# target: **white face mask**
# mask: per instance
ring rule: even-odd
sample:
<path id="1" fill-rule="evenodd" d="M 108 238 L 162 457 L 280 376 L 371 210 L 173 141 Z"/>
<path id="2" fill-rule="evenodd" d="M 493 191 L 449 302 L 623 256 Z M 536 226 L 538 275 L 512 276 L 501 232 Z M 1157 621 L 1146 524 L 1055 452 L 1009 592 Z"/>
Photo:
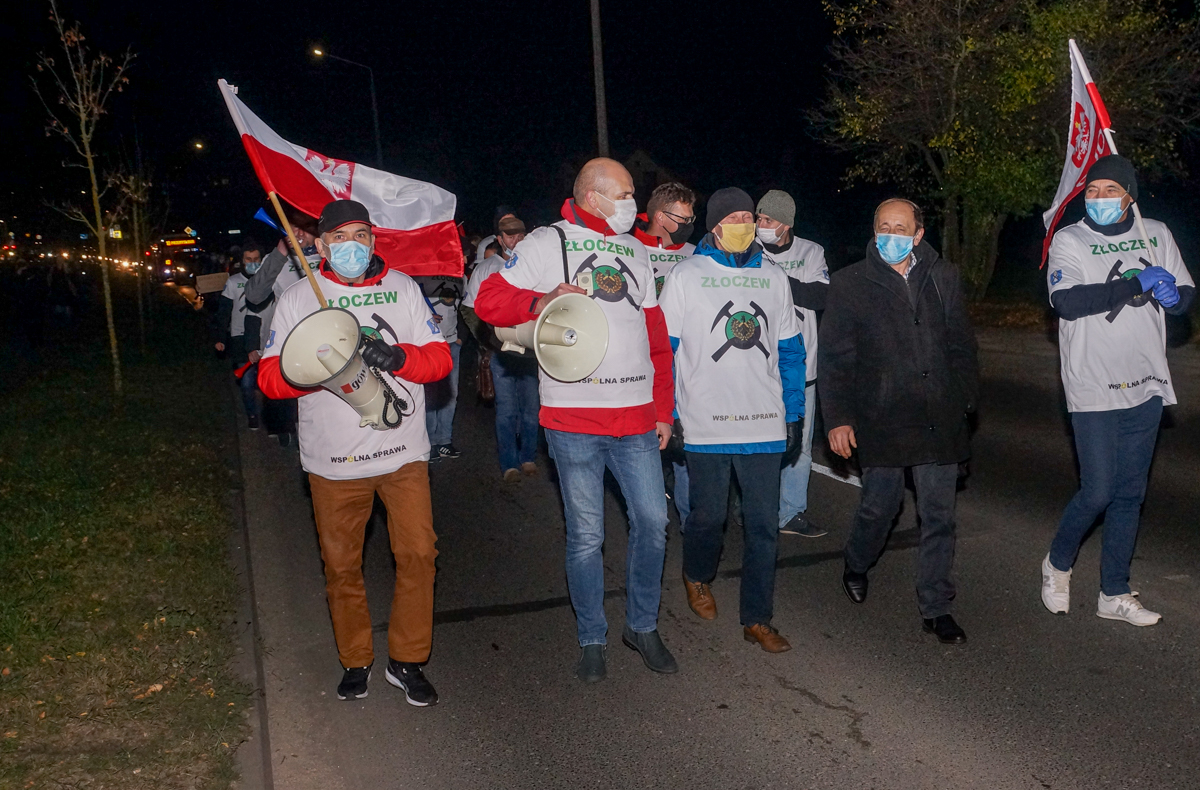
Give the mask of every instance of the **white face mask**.
<path id="1" fill-rule="evenodd" d="M 630 230 L 633 226 L 636 216 L 637 209 L 635 199 L 629 198 L 615 201 L 595 191 L 596 195 L 613 204 L 615 210 L 612 214 L 605 217 L 609 226 L 615 233 L 622 234 Z"/>
<path id="2" fill-rule="evenodd" d="M 779 242 L 778 228 L 774 229 L 759 226 L 756 230 L 756 235 L 760 243 L 774 245 Z"/>

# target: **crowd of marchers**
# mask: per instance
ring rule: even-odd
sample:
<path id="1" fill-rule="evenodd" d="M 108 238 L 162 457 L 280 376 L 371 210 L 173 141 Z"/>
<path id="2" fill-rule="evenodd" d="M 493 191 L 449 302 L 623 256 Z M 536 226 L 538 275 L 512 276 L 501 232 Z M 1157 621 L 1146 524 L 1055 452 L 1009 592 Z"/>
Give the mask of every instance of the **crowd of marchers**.
<path id="1" fill-rule="evenodd" d="M 497 472 L 507 484 L 539 474 L 538 441 L 544 441 L 562 499 L 566 525 L 565 571 L 580 649 L 572 669 L 583 683 L 605 679 L 608 626 L 604 610 L 605 470 L 616 479 L 629 511 L 622 641 L 655 673 L 681 670 L 658 628 L 663 573 L 679 573 L 691 611 L 705 622 L 719 619 L 713 588 L 728 520 L 743 532 L 738 617 L 745 640 L 773 654 L 791 649 L 774 622 L 774 586 L 780 535 L 820 538 L 827 533 L 806 517 L 816 409 L 831 453 L 858 461 L 863 489 L 844 548 L 843 591 L 855 605 L 867 601 L 870 569 L 879 559 L 911 478 L 917 505 L 916 599 L 923 629 L 943 644 L 964 645 L 968 637 L 953 616 L 956 492 L 970 452 L 969 416 L 979 399 L 976 347 L 958 271 L 925 240 L 923 211 L 910 199 L 890 198 L 876 207 L 864 259 L 830 275 L 821 244 L 795 236 L 796 204 L 786 192 L 770 190 L 757 201 L 735 186 L 715 191 L 701 208 L 693 191 L 678 182 L 655 187 L 639 215 L 631 176 L 619 162 L 601 158 L 582 167 L 555 223 L 532 229 L 508 206 L 498 207 L 489 237 L 463 237 L 464 277 L 408 277 L 375 255 L 372 217 L 360 202 L 335 200 L 316 219 L 294 216 L 292 230 L 327 299 L 347 306 L 362 327 L 362 359 L 405 390 L 412 411 L 390 431 L 361 427 L 355 410 L 328 390 L 296 388 L 280 373 L 280 349 L 294 326 L 321 306 L 285 239 L 267 253 L 248 243 L 221 297 L 216 342 L 239 370 L 248 427 L 298 442 L 300 463 L 309 477 L 341 676 L 338 699 L 366 698 L 375 655 L 361 567 L 364 532 L 377 494 L 386 508 L 396 571 L 385 676 L 415 706 L 435 705 L 439 697 L 425 673 L 432 645 L 435 540 L 427 465 L 457 459 L 453 428 L 464 339 L 479 345 L 478 396 L 494 402 Z M 1104 517 L 1098 616 L 1145 627 L 1160 620 L 1129 587 L 1130 565 L 1163 406 L 1176 403 L 1166 358 L 1164 313 L 1186 313 L 1195 289 L 1168 228 L 1153 219 L 1137 224 L 1130 208 L 1138 195 L 1136 172 L 1126 159 L 1107 155 L 1086 174 L 1085 217 L 1054 236 L 1047 271 L 1051 305 L 1059 317 L 1062 375 L 1080 468 L 1080 489 L 1066 506 L 1041 568 L 1041 601 L 1056 615 L 1069 612 L 1071 567 L 1091 526 Z M 609 343 L 597 370 L 581 382 L 557 380 L 526 349 L 503 347 L 494 330 L 530 322 L 564 294 L 584 294 L 604 313 Z M 683 542 L 682 568 L 664 571 L 669 507 L 674 502 Z M 728 503 L 736 480 L 736 517 Z"/>

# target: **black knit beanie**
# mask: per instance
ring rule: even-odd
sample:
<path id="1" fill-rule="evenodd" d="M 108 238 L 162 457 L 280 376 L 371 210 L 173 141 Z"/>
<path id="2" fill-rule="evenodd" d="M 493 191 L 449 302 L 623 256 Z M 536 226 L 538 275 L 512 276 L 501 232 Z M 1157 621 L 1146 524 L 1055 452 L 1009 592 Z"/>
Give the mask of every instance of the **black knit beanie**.
<path id="1" fill-rule="evenodd" d="M 1107 155 L 1100 158 L 1089 168 L 1086 178 L 1087 183 L 1102 179 L 1112 180 L 1127 190 L 1128 193 L 1135 202 L 1138 198 L 1138 185 L 1135 169 L 1129 160 L 1119 155 Z"/>
<path id="2" fill-rule="evenodd" d="M 755 205 L 748 193 L 741 189 L 733 187 L 716 190 L 709 198 L 706 207 L 706 224 L 707 230 L 711 231 L 726 217 L 735 212 L 746 211 L 753 214 L 755 210 Z"/>

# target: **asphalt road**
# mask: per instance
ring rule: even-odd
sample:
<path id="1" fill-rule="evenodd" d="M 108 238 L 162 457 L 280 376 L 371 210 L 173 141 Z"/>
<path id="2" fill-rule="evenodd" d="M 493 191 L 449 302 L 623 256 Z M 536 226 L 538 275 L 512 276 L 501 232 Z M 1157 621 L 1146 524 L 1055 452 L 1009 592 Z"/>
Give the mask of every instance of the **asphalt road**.
<path id="1" fill-rule="evenodd" d="M 625 524 L 619 501 L 609 497 L 606 578 L 610 630 L 609 677 L 601 684 L 585 687 L 571 676 L 578 652 L 563 570 L 563 519 L 557 489 L 545 474 L 510 486 L 499 481 L 489 412 L 464 386 L 454 440 L 465 456 L 430 469 L 439 550 L 434 651 L 427 672 L 443 699 L 435 709 L 414 709 L 382 679 L 392 570 L 385 527 L 377 515 L 367 542 L 365 570 L 376 635 L 376 673 L 367 700 L 339 703 L 334 692 L 340 673 L 327 612 L 317 541 L 297 456 L 260 434 L 242 434 L 242 462 L 266 668 L 272 771 L 278 788 L 1178 788 L 1200 786 L 1197 687 L 1200 683 L 1200 591 L 1197 466 L 1200 437 L 1200 367 L 1191 356 L 1174 366 L 1180 399 L 1161 434 L 1133 570 L 1133 586 L 1164 621 L 1149 629 L 1097 619 L 1099 532 L 1085 545 L 1074 573 L 1072 611 L 1066 618 L 1047 614 L 1039 600 L 1039 564 L 1077 479 L 1052 349 L 1033 341 L 1034 353 L 984 353 L 983 391 L 970 478 L 960 495 L 956 614 L 970 636 L 967 647 L 943 647 L 921 632 L 913 588 L 914 508 L 908 500 L 862 607 L 851 604 L 840 591 L 841 551 L 858 489 L 814 475 L 809 516 L 832 531 L 823 539 L 784 538 L 780 545 L 775 624 L 794 646 L 789 654 L 769 655 L 743 641 L 735 613 L 741 540 L 731 531 L 714 593 L 722 613 L 716 622 L 702 622 L 689 611 L 680 582 L 681 540 L 671 521 L 659 629 L 682 667 L 678 676 L 654 676 L 621 642 Z"/>

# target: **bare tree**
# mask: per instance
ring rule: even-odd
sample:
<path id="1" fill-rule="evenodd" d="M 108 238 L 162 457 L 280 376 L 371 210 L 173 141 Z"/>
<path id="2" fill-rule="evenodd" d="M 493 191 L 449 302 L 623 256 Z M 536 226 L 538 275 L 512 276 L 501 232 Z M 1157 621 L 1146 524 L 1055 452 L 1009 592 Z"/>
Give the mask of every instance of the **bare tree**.
<path id="1" fill-rule="evenodd" d="M 100 120 L 106 115 L 114 93 L 122 92 L 128 81 L 126 74 L 135 55 L 128 50 L 119 60 L 88 50 L 78 22 L 68 26 L 57 9 L 56 0 L 49 0 L 50 18 L 58 37 L 62 62 L 43 52 L 38 55 L 37 72 L 30 83 L 48 113 L 47 136 L 59 136 L 69 144 L 77 159 L 64 165 L 86 169 L 91 190 L 91 207 L 68 205 L 54 207 L 67 217 L 84 225 L 97 240 L 113 372 L 114 391 L 119 396 L 122 389 L 120 357 L 116 334 L 106 245 L 108 229 L 121 209 L 120 202 L 113 206 L 106 198 L 114 180 L 100 177 L 96 149 L 96 133 Z"/>

